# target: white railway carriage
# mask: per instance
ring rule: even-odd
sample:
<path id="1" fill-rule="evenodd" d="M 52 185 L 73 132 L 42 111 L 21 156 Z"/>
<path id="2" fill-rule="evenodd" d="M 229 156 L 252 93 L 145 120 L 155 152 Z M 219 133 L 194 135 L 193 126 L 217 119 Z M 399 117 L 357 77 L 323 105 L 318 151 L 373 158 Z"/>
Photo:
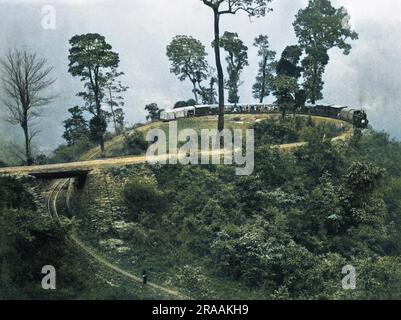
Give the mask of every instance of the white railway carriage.
<path id="1" fill-rule="evenodd" d="M 310 106 L 305 106 L 298 111 L 298 113 L 333 118 L 349 122 L 358 128 L 364 129 L 368 126 L 369 122 L 365 111 L 352 109 L 348 107 L 335 105 L 314 105 Z M 195 116 L 200 117 L 210 115 L 217 115 L 219 110 L 219 105 L 195 105 L 197 106 L 192 106 L 175 109 L 171 111 L 165 111 L 160 113 L 160 120 L 167 121 Z M 275 113 L 279 111 L 278 106 L 274 104 L 255 103 L 251 104 L 225 104 L 225 111 L 227 113 Z"/>
<path id="2" fill-rule="evenodd" d="M 164 111 L 160 113 L 160 119 L 164 121 L 170 121 L 178 119 L 190 117 L 195 115 L 195 107 L 182 107 L 184 108 L 180 108 L 169 111 Z"/>
<path id="3" fill-rule="evenodd" d="M 186 117 L 184 108 L 178 108 L 180 109 L 175 109 L 174 111 L 175 115 L 175 119 L 185 118 Z"/>
<path id="4" fill-rule="evenodd" d="M 175 116 L 175 112 L 173 111 L 164 111 L 160 113 L 160 119 L 164 121 L 171 121 L 176 119 Z"/>

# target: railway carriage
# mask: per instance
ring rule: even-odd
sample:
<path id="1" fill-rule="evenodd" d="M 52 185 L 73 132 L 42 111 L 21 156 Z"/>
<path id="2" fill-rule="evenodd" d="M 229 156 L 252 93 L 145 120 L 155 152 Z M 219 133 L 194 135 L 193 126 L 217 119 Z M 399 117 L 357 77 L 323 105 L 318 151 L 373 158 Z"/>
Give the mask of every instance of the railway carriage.
<path id="1" fill-rule="evenodd" d="M 356 128 L 363 129 L 367 128 L 369 123 L 366 112 L 362 110 L 352 109 L 346 106 L 332 105 L 312 105 L 303 107 L 297 112 L 302 114 L 332 118 L 342 120 L 353 124 Z M 217 115 L 219 110 L 219 105 L 197 105 L 183 108 L 178 108 L 171 111 L 165 111 L 160 114 L 160 119 L 164 121 L 168 121 L 195 116 L 197 117 L 211 115 Z M 256 103 L 254 104 L 229 104 L 225 105 L 225 112 L 228 113 L 275 113 L 279 111 L 279 106 L 272 104 L 266 104 Z"/>

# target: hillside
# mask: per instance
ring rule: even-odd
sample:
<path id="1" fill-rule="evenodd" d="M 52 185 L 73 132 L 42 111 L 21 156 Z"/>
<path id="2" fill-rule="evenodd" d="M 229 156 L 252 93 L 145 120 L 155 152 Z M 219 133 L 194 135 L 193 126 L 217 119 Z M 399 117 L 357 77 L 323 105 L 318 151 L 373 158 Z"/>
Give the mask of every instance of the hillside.
<path id="1" fill-rule="evenodd" d="M 80 236 L 100 252 L 136 275 L 145 268 L 154 280 L 166 286 L 171 286 L 193 298 L 271 299 L 280 298 L 371 298 L 398 297 L 398 291 L 386 290 L 384 284 L 390 276 L 393 281 L 401 281 L 401 270 L 397 255 L 400 249 L 399 225 L 400 201 L 392 196 L 399 191 L 399 175 L 400 145 L 392 142 L 383 134 L 368 131 L 360 140 L 357 136 L 348 143 L 335 144 L 321 140 L 321 135 L 317 130 L 309 136 L 309 144 L 301 146 L 292 153 L 271 149 L 268 144 L 258 145 L 256 152 L 256 167 L 254 175 L 247 177 L 236 177 L 229 166 L 156 166 L 139 165 L 118 169 L 105 169 L 94 174 L 92 190 L 107 190 L 99 193 L 82 192 L 77 203 L 85 204 L 79 208 Z M 358 270 L 363 270 L 363 279 L 377 284 L 373 287 L 362 285 L 350 295 L 339 286 L 342 277 L 341 268 L 348 264 L 355 265 Z M 95 176 L 106 176 L 102 180 Z M 378 270 L 385 270 L 382 276 Z"/>
<path id="2" fill-rule="evenodd" d="M 266 120 L 273 120 L 278 121 L 280 117 L 278 114 L 230 114 L 225 116 L 225 128 L 230 130 L 239 129 L 245 130 L 254 128 L 257 123 Z M 177 120 L 177 130 L 189 129 L 193 129 L 199 134 L 201 130 L 206 129 L 212 130 L 217 128 L 217 116 L 208 116 L 204 117 L 201 117 L 182 119 Z M 106 157 L 108 157 L 124 155 L 124 135 L 119 135 L 106 142 Z M 156 121 L 142 126 L 134 130 L 140 133 L 145 138 L 150 129 L 160 129 L 165 132 L 168 140 L 169 134 L 169 123 L 167 122 Z M 341 122 L 333 119 L 317 117 L 313 117 L 314 121 L 316 125 L 332 125 L 338 129 L 340 126 Z M 82 160 L 87 160 L 97 158 L 100 156 L 100 150 L 97 148 L 93 148 L 81 157 Z M 292 141 L 275 141 L 280 144 L 300 142 L 291 140 Z M 351 130 L 351 126 L 345 122 L 344 125 L 347 131 Z M 298 116 L 299 119 L 307 119 L 307 116 Z M 341 131 L 339 131 L 332 133 L 333 137 Z M 301 133 L 299 140 L 305 140 Z"/>
<path id="3" fill-rule="evenodd" d="M 79 236 L 111 261 L 136 275 L 146 268 L 153 281 L 168 287 L 172 287 L 193 298 L 267 299 L 294 298 L 336 299 L 341 298 L 399 298 L 398 290 L 388 290 L 387 280 L 401 284 L 401 267 L 398 255 L 401 249 L 399 232 L 401 228 L 399 195 L 401 148 L 399 143 L 391 142 L 385 134 L 367 131 L 362 138 L 357 135 L 347 143 L 332 143 L 328 140 L 322 141 L 322 127 L 316 126 L 307 135 L 308 144 L 299 146 L 290 153 L 271 148 L 268 143 L 259 144 L 256 150 L 256 171 L 251 177 L 236 177 L 231 166 L 149 166 L 144 164 L 118 168 L 102 169 L 93 173 L 87 186 L 88 190 L 80 193 L 76 199 L 76 215 L 80 221 Z M 354 265 L 362 274 L 361 284 L 355 292 L 343 291 L 339 284 L 342 278 L 341 269 L 348 264 Z"/>
<path id="4" fill-rule="evenodd" d="M 400 298 L 398 289 L 401 284 L 401 265 L 399 259 L 401 251 L 401 175 L 401 145 L 390 140 L 386 134 L 367 130 L 361 135 L 356 131 L 352 137 L 349 125 L 343 133 L 338 122 L 328 119 L 301 117 L 284 123 L 274 117 L 243 115 L 227 118 L 228 128 L 255 128 L 255 170 L 251 176 L 236 176 L 233 166 L 218 165 L 196 166 L 135 164 L 97 167 L 89 174 L 84 185 L 74 187 L 73 193 L 65 191 L 57 202 L 59 213 L 72 220 L 61 219 L 63 230 L 49 224 L 41 233 L 58 237 L 69 232 L 80 246 L 66 247 L 61 238 L 52 244 L 64 249 L 58 256 L 58 265 L 71 262 L 64 272 L 75 279 L 57 297 L 74 297 L 93 298 L 168 298 L 162 291 L 143 287 L 134 281 L 146 269 L 151 282 L 179 295 L 193 298 L 238 299 L 346 299 Z M 347 265 L 353 265 L 359 273 L 357 290 L 345 291 L 341 288 L 342 268 Z M 215 117 L 184 119 L 178 122 L 178 128 L 214 128 Z M 112 154 L 123 149 L 125 136 L 118 136 L 107 142 L 107 151 Z M 29 196 L 15 193 L 14 188 L 0 192 L 11 194 L 16 204 L 26 198 L 24 207 L 29 208 Z M 152 128 L 168 129 L 168 123 L 156 122 L 137 129 L 142 135 Z M 13 295 L 36 296 L 35 288 L 26 288 L 22 288 Z M 9 263 L 18 262 L 23 268 L 25 255 L 10 257 Z M 8 221 L 2 227 L 13 231 L 13 214 L 10 210 Z M 32 242 L 46 256 L 48 242 L 40 243 Z M 97 148 L 86 153 L 87 158 L 95 157 Z M 70 211 L 66 210 L 66 202 L 69 197 Z M 49 185 L 43 184 L 43 191 L 49 190 Z"/>

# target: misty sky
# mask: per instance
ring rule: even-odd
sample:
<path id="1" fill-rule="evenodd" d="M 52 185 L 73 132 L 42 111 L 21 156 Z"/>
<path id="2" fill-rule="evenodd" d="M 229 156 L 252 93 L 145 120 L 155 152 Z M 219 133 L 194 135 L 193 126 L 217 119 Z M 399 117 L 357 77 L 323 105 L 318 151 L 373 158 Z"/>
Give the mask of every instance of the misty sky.
<path id="1" fill-rule="evenodd" d="M 129 124 L 144 120 L 144 107 L 147 103 L 156 102 L 163 108 L 171 108 L 175 101 L 192 98 L 191 84 L 181 82 L 169 72 L 170 64 L 165 54 L 167 45 L 175 34 L 193 35 L 206 45 L 210 62 L 213 66 L 213 53 L 210 45 L 213 36 L 212 11 L 199 0 L 60 0 L 56 1 L 16 0 L 0 0 L 0 57 L 10 48 L 25 46 L 48 58 L 50 64 L 54 66 L 54 74 L 58 79 L 52 91 L 58 94 L 57 100 L 45 110 L 41 125 L 41 133 L 35 142 L 43 149 L 53 148 L 62 142 L 62 122 L 66 117 L 67 109 L 82 102 L 74 95 L 82 89 L 82 83 L 68 73 L 68 41 L 74 34 L 101 33 L 120 55 L 121 63 L 120 68 L 126 75 L 122 81 L 131 88 L 125 95 L 127 119 Z M 337 48 L 330 51 L 330 62 L 325 75 L 324 103 L 341 104 L 365 108 L 375 129 L 384 129 L 397 138 L 401 138 L 401 2 L 397 0 L 332 0 L 333 5 L 346 7 L 351 17 L 350 25 L 359 33 L 359 40 L 352 42 L 353 48 L 349 56 L 345 56 Z M 235 31 L 249 48 L 249 66 L 242 75 L 243 85 L 240 90 L 241 102 L 253 102 L 251 90 L 258 67 L 256 52 L 252 46 L 253 40 L 259 34 L 269 35 L 272 48 L 280 54 L 286 45 L 296 44 L 292 23 L 296 12 L 307 5 L 307 0 L 274 0 L 272 6 L 274 11 L 263 18 L 250 20 L 245 14 L 222 17 L 222 31 Z M 43 30 L 41 23 L 43 15 L 41 11 L 44 5 L 53 5 L 56 10 L 57 30 Z M 0 139 L 17 140 L 22 138 L 19 128 L 12 128 L 0 119 Z M 3 109 L 0 101 L 0 114 Z"/>

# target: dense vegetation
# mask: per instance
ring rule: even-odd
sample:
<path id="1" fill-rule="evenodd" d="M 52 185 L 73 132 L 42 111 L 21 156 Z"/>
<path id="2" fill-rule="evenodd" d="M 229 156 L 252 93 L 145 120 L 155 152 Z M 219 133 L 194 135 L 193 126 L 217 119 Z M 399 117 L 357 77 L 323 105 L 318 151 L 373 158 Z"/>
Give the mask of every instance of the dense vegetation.
<path id="1" fill-rule="evenodd" d="M 74 223 L 64 218 L 60 223 L 38 213 L 31 194 L 27 192 L 21 180 L 0 175 L 0 299 L 138 299 L 165 298 L 161 294 L 149 288 L 144 288 L 123 278 L 89 259 L 68 238 L 74 227 Z M 56 268 L 57 290 L 43 290 L 41 286 L 42 279 L 45 275 L 41 273 L 42 267 L 46 265 L 52 265 Z"/>
<path id="2" fill-rule="evenodd" d="M 259 67 L 252 94 L 261 101 L 273 93 L 282 118 L 259 121 L 254 115 L 224 115 L 225 89 L 228 89 L 228 102 L 238 103 L 242 72 L 248 64 L 248 48 L 235 32 L 220 33 L 220 16 L 246 11 L 251 18 L 265 16 L 270 10 L 270 0 L 201 1 L 213 10 L 215 25 L 213 47 L 215 53 L 216 71 L 208 67 L 206 46 L 191 36 L 177 35 L 166 49 L 172 71 L 181 81 L 190 80 L 195 100 L 178 101 L 175 107 L 204 103 L 219 104 L 218 121 L 212 117 L 182 119 L 177 128 L 208 129 L 254 128 L 256 135 L 255 170 L 252 176 L 237 177 L 232 166 L 136 166 L 106 169 L 94 190 L 80 193 L 81 207 L 68 215 L 76 214 L 76 219 L 61 218 L 60 223 L 38 213 L 34 197 L 18 179 L 0 175 L 0 298 L 95 298 L 166 298 L 161 293 L 122 278 L 88 258 L 69 241 L 71 235 L 76 234 L 115 264 L 138 276 L 146 268 L 152 281 L 177 290 L 193 298 L 294 299 L 400 299 L 401 275 L 401 145 L 384 133 L 357 131 L 350 142 L 334 144 L 330 139 L 346 130 L 329 123 L 314 122 L 310 117 L 296 117 L 296 112 L 307 102 L 315 103 L 323 98 L 324 73 L 329 61 L 329 50 L 339 48 L 347 55 L 351 49 L 350 40 L 356 40 L 358 36 L 347 23 L 348 14 L 344 8 L 334 8 L 329 0 L 309 1 L 307 7 L 299 11 L 293 25 L 299 44 L 286 46 L 278 61 L 266 35 L 258 35 L 253 46 L 258 47 Z M 25 137 L 24 154 L 17 160 L 10 155 L 15 153 L 12 147 L 2 148 L 0 165 L 59 163 L 93 158 L 143 154 L 149 146 L 144 137 L 148 129 L 159 127 L 167 133 L 169 124 L 156 122 L 162 110 L 155 102 L 146 105 L 147 119 L 153 122 L 146 128 L 128 131 L 125 122 L 123 93 L 129 88 L 121 84 L 120 56 L 101 34 L 92 33 L 73 36 L 69 42 L 69 73 L 82 82 L 82 91 L 77 93 L 84 105 L 69 108 L 70 117 L 63 122 L 65 144 L 58 147 L 50 158 L 36 153 L 31 143 L 36 134 L 31 119 L 40 116 L 41 107 L 49 104 L 56 97 L 40 95 L 41 91 L 52 86 L 55 80 L 46 59 L 27 49 L 14 49 L 0 63 L 6 93 L 4 101 L 9 122 L 22 128 Z M 43 265 L 54 265 L 57 271 L 57 291 L 45 291 L 40 287 Z M 357 288 L 348 292 L 341 287 L 342 267 L 352 265 L 357 273 Z M 295 150 L 284 151 L 271 145 L 309 141 Z M 89 211 L 91 196 L 106 209 Z M 226 54 L 227 74 L 224 78 L 220 47 Z M 114 126 L 114 134 L 106 130 L 111 122 Z M 112 200 L 107 198 L 112 193 L 118 197 Z"/>
<path id="3" fill-rule="evenodd" d="M 348 144 L 334 144 L 323 137 L 322 129 L 318 126 L 309 128 L 308 138 L 309 143 L 293 152 L 286 152 L 273 148 L 268 144 L 259 144 L 255 154 L 255 173 L 248 177 L 236 177 L 232 166 L 148 166 L 140 176 L 136 168 L 112 171 L 114 179 L 122 184 L 121 194 L 126 204 L 117 216 L 82 216 L 81 235 L 106 255 L 133 272 L 138 273 L 145 267 L 153 280 L 175 287 L 194 298 L 331 299 L 352 298 L 400 298 L 401 268 L 399 257 L 401 250 L 401 197 L 401 145 L 390 140 L 386 133 L 368 132 L 363 136 L 357 133 Z M 357 290 L 346 291 L 341 288 L 342 268 L 347 265 L 355 266 L 357 274 Z M 261 142 L 263 135 L 257 135 Z"/>

